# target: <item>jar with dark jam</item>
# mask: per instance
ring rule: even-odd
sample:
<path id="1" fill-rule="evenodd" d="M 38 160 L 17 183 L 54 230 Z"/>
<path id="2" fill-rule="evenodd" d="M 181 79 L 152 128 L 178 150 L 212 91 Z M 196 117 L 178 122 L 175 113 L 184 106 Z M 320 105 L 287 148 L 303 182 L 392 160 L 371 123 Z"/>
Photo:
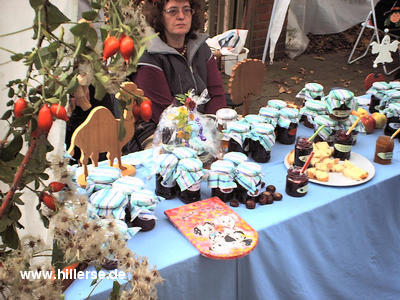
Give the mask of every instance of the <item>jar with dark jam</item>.
<path id="1" fill-rule="evenodd" d="M 391 164 L 392 158 L 393 157 L 394 141 L 388 136 L 379 136 L 376 142 L 376 146 L 374 158 L 374 162 L 384 165 L 386 165 Z"/>
<path id="2" fill-rule="evenodd" d="M 314 128 L 314 118 L 319 115 L 324 115 L 326 112 L 326 107 L 325 103 L 319 100 L 307 100 L 305 103 L 304 107 L 301 108 L 300 113 L 302 116 L 303 123 L 305 127 L 310 128 Z"/>
<path id="3" fill-rule="evenodd" d="M 338 158 L 343 161 L 344 160 L 349 160 L 351 155 L 352 141 L 353 141 L 352 136 L 351 134 L 347 135 L 345 130 L 338 130 L 335 135 L 333 157 Z"/>
<path id="4" fill-rule="evenodd" d="M 314 142 L 321 142 L 325 141 L 326 142 L 331 146 L 333 145 L 335 130 L 336 124 L 337 126 L 337 121 L 332 120 L 328 115 L 321 115 L 314 118 L 314 130 L 316 131 L 320 126 L 325 125 L 325 126 L 318 134 L 314 139 Z"/>
<path id="5" fill-rule="evenodd" d="M 297 132 L 299 112 L 296 108 L 284 108 L 280 110 L 280 116 L 278 120 L 277 131 L 276 136 L 276 140 L 282 144 L 293 144 L 295 141 Z"/>
<path id="6" fill-rule="evenodd" d="M 302 137 L 298 137 L 295 146 L 295 153 L 294 166 L 303 167 L 306 161 L 311 153 L 313 149 L 313 143 L 312 141 L 308 141 L 308 138 Z"/>
<path id="7" fill-rule="evenodd" d="M 324 99 L 329 117 L 333 120 L 344 120 L 348 118 L 350 114 L 352 109 L 356 109 L 356 103 L 357 103 L 354 99 L 354 95 L 350 90 L 336 88 L 331 90 L 329 94 Z"/>
<path id="8" fill-rule="evenodd" d="M 245 137 L 248 131 L 249 131 L 250 125 L 246 123 L 237 121 L 239 122 L 234 122 L 230 123 L 227 125 L 227 129 L 223 131 L 228 140 L 228 152 L 240 152 L 245 153 L 245 149 L 246 143 Z"/>
<path id="9" fill-rule="evenodd" d="M 398 128 L 400 128 L 400 103 L 391 103 L 384 111 L 387 117 L 387 123 L 385 128 L 384 129 L 384 134 L 388 136 L 389 136 L 393 135 Z M 400 134 L 395 137 L 400 141 Z"/>
<path id="10" fill-rule="evenodd" d="M 262 163 L 267 163 L 270 159 L 270 154 L 272 146 L 275 144 L 275 138 L 274 127 L 270 124 L 263 123 L 255 124 L 250 132 L 249 136 L 250 142 L 249 151 L 252 158 L 257 162 Z"/>
<path id="11" fill-rule="evenodd" d="M 211 197 L 218 197 L 224 202 L 228 202 L 233 199 L 233 198 L 237 185 L 234 181 L 235 172 L 235 167 L 233 163 L 229 161 L 223 160 L 218 160 L 211 164 L 210 170 L 208 174 L 208 185 L 211 189 Z"/>
<path id="12" fill-rule="evenodd" d="M 379 112 L 378 111 L 377 107 L 379 107 L 381 99 L 374 95 L 371 95 L 370 100 L 369 107 L 369 111 L 371 114 L 375 112 Z"/>
<path id="13" fill-rule="evenodd" d="M 178 189 L 177 186 L 176 181 L 174 178 L 175 172 L 178 162 L 178 158 L 173 154 L 161 154 L 158 159 L 159 164 L 156 175 L 156 186 L 155 191 L 156 195 L 164 197 L 166 199 L 170 199 L 174 198 L 177 194 Z"/>
<path id="14" fill-rule="evenodd" d="M 237 183 L 236 195 L 236 199 L 240 202 L 245 203 L 248 199 L 253 200 L 257 202 L 263 186 L 261 168 L 259 164 L 252 162 L 242 162 L 237 168 L 235 179 Z"/>
<path id="15" fill-rule="evenodd" d="M 179 194 L 179 199 L 186 204 L 201 200 L 200 185 L 202 178 L 204 174 L 203 165 L 201 161 L 197 158 L 186 158 L 179 161 L 176 172 L 175 177 L 180 189 Z"/>
<path id="16" fill-rule="evenodd" d="M 313 83 L 306 83 L 304 88 L 296 95 L 296 98 L 302 98 L 306 100 L 306 101 L 311 100 L 321 100 L 324 95 L 323 88 L 324 87 L 320 84 L 311 82 Z"/>
<path id="17" fill-rule="evenodd" d="M 301 197 L 305 196 L 308 190 L 308 177 L 306 173 L 301 173 L 301 167 L 294 166 L 289 168 L 287 173 L 286 180 L 286 186 L 285 190 L 288 195 L 295 197 Z"/>

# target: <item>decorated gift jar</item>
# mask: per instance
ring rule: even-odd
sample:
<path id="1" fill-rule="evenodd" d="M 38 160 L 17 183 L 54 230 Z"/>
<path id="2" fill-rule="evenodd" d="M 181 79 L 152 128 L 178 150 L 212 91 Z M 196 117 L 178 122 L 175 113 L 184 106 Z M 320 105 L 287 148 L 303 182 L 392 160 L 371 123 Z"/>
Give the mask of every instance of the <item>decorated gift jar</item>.
<path id="1" fill-rule="evenodd" d="M 267 102 L 267 107 L 271 107 L 276 109 L 279 110 L 280 110 L 287 107 L 287 103 L 285 101 L 277 99 L 272 99 Z"/>
<path id="2" fill-rule="evenodd" d="M 245 116 L 244 119 L 250 126 L 254 126 L 256 124 L 262 123 L 266 123 L 266 118 L 260 115 L 253 114 L 249 114 Z"/>
<path id="3" fill-rule="evenodd" d="M 389 106 L 389 104 L 394 103 L 400 103 L 400 90 L 394 89 L 392 89 L 385 92 L 385 98 L 384 96 L 380 102 L 380 104 L 377 108 L 376 106 L 377 112 L 379 109 L 383 109 Z"/>
<path id="4" fill-rule="evenodd" d="M 392 103 L 382 112 L 386 115 L 387 119 L 387 123 L 385 128 L 384 129 L 384 134 L 390 136 L 399 128 L 400 128 L 400 103 Z M 397 137 L 400 142 L 400 134 L 398 134 Z"/>
<path id="5" fill-rule="evenodd" d="M 166 199 L 170 199 L 174 198 L 177 194 L 178 189 L 177 186 L 176 181 L 174 177 L 178 163 L 178 159 L 175 155 L 171 154 L 161 154 L 157 160 L 159 162 L 158 167 L 156 173 L 156 186 L 155 191 L 156 195 L 164 197 Z"/>
<path id="6" fill-rule="evenodd" d="M 125 209 L 128 204 L 129 200 L 128 196 L 124 192 L 113 189 L 110 187 L 98 191 L 93 193 L 89 198 L 89 211 L 103 218 L 110 217 L 116 219 L 125 220 Z"/>
<path id="7" fill-rule="evenodd" d="M 247 123 L 238 121 L 236 122 L 229 123 L 226 130 L 223 130 L 223 132 L 226 136 L 228 139 L 228 152 L 232 152 L 232 151 L 245 153 L 246 139 L 248 131 L 249 133 L 250 125 Z"/>
<path id="8" fill-rule="evenodd" d="M 337 121 L 333 120 L 327 115 L 319 115 L 314 118 L 314 130 L 317 131 L 320 126 L 325 125 L 322 129 L 314 139 L 314 142 L 319 142 L 323 141 L 328 142 L 328 144 L 332 146 L 333 144 L 335 129 L 337 125 Z"/>
<path id="9" fill-rule="evenodd" d="M 87 181 L 86 185 L 86 189 L 89 195 L 90 194 L 105 188 L 111 188 L 112 183 L 123 175 L 119 168 L 115 168 L 111 166 L 105 165 L 101 165 L 92 169 L 91 169 L 89 174 L 86 180 Z"/>
<path id="10" fill-rule="evenodd" d="M 211 196 L 215 197 L 219 197 L 222 201 L 227 202 L 233 199 L 233 196 L 237 185 L 234 180 L 235 174 L 235 167 L 233 163 L 229 161 L 223 160 L 218 160 L 211 164 L 208 174 L 208 185 L 211 189 Z"/>
<path id="11" fill-rule="evenodd" d="M 304 105 L 300 110 L 300 114 L 304 123 L 304 125 L 308 128 L 314 128 L 314 118 L 319 115 L 325 115 L 326 113 L 326 105 L 323 101 L 315 100 L 307 100 Z"/>
<path id="12" fill-rule="evenodd" d="M 295 142 L 298 124 L 299 118 L 299 111 L 294 108 L 284 108 L 280 110 L 280 116 L 278 120 L 276 139 L 279 142 L 283 144 L 292 144 Z"/>
<path id="13" fill-rule="evenodd" d="M 228 152 L 223 156 L 223 160 L 225 160 L 233 163 L 235 167 L 236 167 L 243 162 L 247 161 L 248 159 L 247 155 L 241 152 Z"/>
<path id="14" fill-rule="evenodd" d="M 323 88 L 324 87 L 320 84 L 316 83 L 307 83 L 303 89 L 295 96 L 298 98 L 302 98 L 306 100 L 306 101 L 311 100 L 321 100 L 324 95 Z"/>
<path id="15" fill-rule="evenodd" d="M 336 131 L 339 130 L 344 130 L 346 131 L 357 121 L 358 117 L 354 115 L 350 115 L 349 118 L 341 121 L 338 121 L 336 127 L 335 126 Z M 358 122 L 356 126 L 351 132 L 352 140 L 352 145 L 356 145 L 358 133 L 365 133 L 365 128 L 362 122 Z"/>
<path id="16" fill-rule="evenodd" d="M 179 160 L 186 158 L 190 158 L 197 157 L 197 154 L 195 150 L 188 147 L 175 147 L 173 150 L 172 154 L 174 154 L 178 159 Z"/>
<path id="17" fill-rule="evenodd" d="M 332 120 L 342 120 L 348 118 L 352 110 L 356 110 L 357 100 L 356 102 L 354 98 L 354 94 L 350 91 L 346 89 L 336 89 L 332 89 L 328 95 L 323 98 L 324 103 L 325 102 L 328 114 Z"/>
<path id="18" fill-rule="evenodd" d="M 386 82 L 374 82 L 371 87 L 366 93 L 371 95 L 370 99 L 369 110 L 370 114 L 371 113 L 377 112 L 380 105 L 381 99 L 383 99 L 386 97 L 385 92 L 391 89 L 392 89 L 392 85 Z"/>
<path id="19" fill-rule="evenodd" d="M 155 211 L 156 205 L 164 199 L 156 195 L 151 191 L 143 189 L 137 192 L 132 193 L 129 202 L 130 220 L 126 220 L 129 227 L 140 227 L 142 231 L 148 231 L 154 228 L 156 220 Z"/>
<path id="20" fill-rule="evenodd" d="M 262 181 L 262 169 L 260 165 L 256 163 L 252 162 L 244 162 L 237 166 L 235 180 L 237 183 L 236 195 L 236 199 L 242 203 L 244 203 L 248 200 L 252 200 L 257 201 L 264 183 Z"/>
<path id="21" fill-rule="evenodd" d="M 259 115 L 265 118 L 265 122 L 270 124 L 275 128 L 276 128 L 279 117 L 279 110 L 275 108 L 271 107 L 261 107 L 259 111 Z"/>
<path id="22" fill-rule="evenodd" d="M 232 122 L 237 121 L 237 113 L 234 109 L 226 108 L 221 108 L 223 109 L 219 109 L 216 113 L 216 116 L 218 125 L 218 129 L 221 131 L 225 129 L 227 129 L 227 124 Z"/>
<path id="23" fill-rule="evenodd" d="M 286 185 L 285 190 L 287 194 L 293 197 L 301 197 L 305 196 L 308 190 L 308 177 L 306 173 L 307 172 L 303 173 L 301 171 L 302 168 L 297 166 L 293 166 L 288 169 L 286 179 Z"/>
<path id="24" fill-rule="evenodd" d="M 270 124 L 260 123 L 253 126 L 248 136 L 249 140 L 249 152 L 252 158 L 257 162 L 262 163 L 267 163 L 270 159 L 270 152 L 272 147 L 275 143 L 275 138 L 274 127 Z"/>
<path id="25" fill-rule="evenodd" d="M 174 177 L 180 188 L 179 197 L 184 203 L 191 203 L 200 200 L 201 196 L 200 191 L 200 185 L 202 178 L 205 173 L 203 169 L 203 165 L 201 161 L 197 158 L 186 158 L 179 161 Z"/>
<path id="26" fill-rule="evenodd" d="M 343 161 L 345 160 L 349 160 L 351 155 L 352 143 L 352 138 L 351 134 L 347 135 L 345 130 L 337 130 L 335 133 L 333 148 L 334 148 L 333 157 L 338 158 Z"/>

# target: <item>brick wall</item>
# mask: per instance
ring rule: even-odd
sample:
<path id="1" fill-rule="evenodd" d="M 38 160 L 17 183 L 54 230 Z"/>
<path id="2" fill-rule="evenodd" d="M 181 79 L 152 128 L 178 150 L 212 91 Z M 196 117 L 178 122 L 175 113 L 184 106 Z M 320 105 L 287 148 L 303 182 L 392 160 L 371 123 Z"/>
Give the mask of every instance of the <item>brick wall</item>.
<path id="1" fill-rule="evenodd" d="M 274 1 L 275 0 L 255 0 L 255 2 L 252 14 L 251 23 L 249 29 L 249 33 L 246 45 L 250 50 L 249 57 L 262 59 L 265 42 L 269 24 Z M 285 48 L 286 26 L 286 20 L 285 20 L 280 37 L 276 46 L 275 51 L 275 59 L 283 58 L 285 55 Z M 267 62 L 268 60 L 268 50 L 267 51 Z"/>

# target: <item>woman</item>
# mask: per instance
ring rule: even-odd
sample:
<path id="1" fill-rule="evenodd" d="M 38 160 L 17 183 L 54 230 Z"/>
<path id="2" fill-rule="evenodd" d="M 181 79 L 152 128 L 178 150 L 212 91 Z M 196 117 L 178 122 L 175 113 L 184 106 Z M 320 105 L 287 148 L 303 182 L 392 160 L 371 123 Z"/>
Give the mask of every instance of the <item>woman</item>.
<path id="1" fill-rule="evenodd" d="M 214 114 L 219 109 L 226 106 L 226 102 L 222 79 L 211 51 L 205 42 L 207 35 L 196 32 L 201 28 L 203 14 L 199 0 L 162 0 L 156 1 L 145 1 L 143 12 L 147 21 L 159 35 L 151 40 L 147 50 L 141 58 L 138 66 L 138 70 L 133 79 L 152 102 L 152 121 L 158 123 L 162 111 L 172 103 L 175 95 L 186 93 L 193 88 L 198 95 L 207 88 L 211 100 L 202 107 L 197 108 L 200 112 Z"/>

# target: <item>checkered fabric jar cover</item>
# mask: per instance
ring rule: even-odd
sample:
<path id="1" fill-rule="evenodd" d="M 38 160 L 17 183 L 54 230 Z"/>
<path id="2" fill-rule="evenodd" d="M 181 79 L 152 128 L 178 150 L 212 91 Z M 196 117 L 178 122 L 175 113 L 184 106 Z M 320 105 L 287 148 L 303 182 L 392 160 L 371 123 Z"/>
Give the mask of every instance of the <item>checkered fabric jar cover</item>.
<path id="1" fill-rule="evenodd" d="M 299 110 L 294 108 L 288 108 L 288 107 L 280 110 L 280 116 L 278 120 L 278 125 L 283 128 L 289 128 L 290 124 L 293 123 L 298 123 L 299 121 Z"/>
<path id="2" fill-rule="evenodd" d="M 299 98 L 303 98 L 306 100 L 313 100 L 318 97 L 321 97 L 321 100 L 324 95 L 323 88 L 324 87 L 320 84 L 316 83 L 307 83 L 303 89 L 295 96 Z"/>
<path id="3" fill-rule="evenodd" d="M 92 194 L 89 198 L 89 202 L 92 206 L 94 211 L 98 216 L 105 217 L 111 216 L 116 219 L 124 219 L 125 215 L 125 208 L 129 201 L 128 196 L 124 193 L 120 191 L 112 189 L 102 189 Z"/>
<path id="4" fill-rule="evenodd" d="M 262 169 L 260 165 L 256 163 L 252 162 L 243 162 L 237 167 L 235 180 L 244 188 L 252 193 L 256 193 L 258 183 L 261 181 L 262 177 Z"/>
<path id="5" fill-rule="evenodd" d="M 222 131 L 227 138 L 235 140 L 240 146 L 242 146 L 245 139 L 250 128 L 250 126 L 247 122 L 241 121 L 235 121 L 237 122 L 232 122 L 227 125 L 227 129 Z"/>
<path id="6" fill-rule="evenodd" d="M 201 179 L 205 173 L 203 169 L 203 165 L 201 161 L 197 158 L 186 158 L 179 161 L 176 172 L 174 177 L 179 186 L 182 191 L 186 190 L 194 184 L 201 180 Z"/>
<path id="7" fill-rule="evenodd" d="M 287 103 L 285 101 L 277 99 L 272 99 L 267 102 L 267 106 L 270 107 L 280 110 L 283 108 L 287 107 Z"/>
<path id="8" fill-rule="evenodd" d="M 314 118 L 314 129 L 317 130 L 321 125 L 325 125 L 325 126 L 318 134 L 319 136 L 325 140 L 327 140 L 330 135 L 332 135 L 333 131 L 337 125 L 337 122 L 329 117 L 328 115 L 319 115 Z"/>
<path id="9" fill-rule="evenodd" d="M 271 107 L 261 107 L 259 111 L 259 115 L 263 116 L 266 120 L 267 121 L 265 122 L 270 124 L 274 127 L 276 127 L 279 117 L 279 110 L 275 108 Z"/>
<path id="10" fill-rule="evenodd" d="M 224 160 L 229 161 L 233 163 L 235 167 L 242 163 L 243 162 L 247 161 L 248 159 L 247 155 L 241 152 L 229 152 L 225 154 L 223 158 Z"/>
<path id="11" fill-rule="evenodd" d="M 272 147 L 275 143 L 275 137 L 274 128 L 271 124 L 259 123 L 261 124 L 256 124 L 252 129 L 247 137 L 255 141 L 259 141 L 260 143 L 266 151 L 270 151 Z"/>
<path id="12" fill-rule="evenodd" d="M 234 182 L 235 172 L 235 167 L 233 163 L 229 161 L 223 160 L 218 160 L 211 164 L 207 179 L 208 185 L 211 188 L 229 189 L 236 188 L 237 184 Z"/>

